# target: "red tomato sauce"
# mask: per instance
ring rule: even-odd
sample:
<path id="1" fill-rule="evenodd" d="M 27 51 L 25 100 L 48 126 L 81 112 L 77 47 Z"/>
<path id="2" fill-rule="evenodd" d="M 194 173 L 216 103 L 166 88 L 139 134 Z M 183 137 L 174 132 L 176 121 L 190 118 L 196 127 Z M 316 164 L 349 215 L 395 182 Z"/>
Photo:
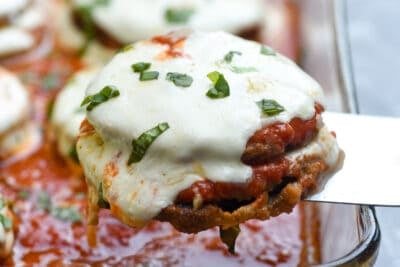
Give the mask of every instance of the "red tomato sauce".
<path id="1" fill-rule="evenodd" d="M 191 203 L 197 194 L 201 195 L 203 202 L 215 202 L 232 199 L 241 200 L 246 200 L 253 199 L 282 182 L 283 178 L 289 173 L 289 162 L 284 158 L 283 153 L 287 150 L 307 143 L 317 133 L 317 115 L 321 113 L 323 109 L 320 105 L 316 104 L 316 112 L 312 119 L 304 121 L 298 118 L 294 118 L 288 123 L 279 123 L 268 125 L 257 131 L 248 141 L 247 147 L 251 146 L 257 143 L 264 145 L 267 144 L 271 151 L 263 151 L 259 152 L 253 149 L 242 156 L 242 161 L 247 164 L 251 165 L 253 170 L 253 176 L 244 184 L 239 184 L 218 182 L 214 182 L 207 179 L 196 182 L 190 187 L 182 191 L 177 198 L 176 203 Z M 269 152 L 269 156 L 265 157 L 266 152 Z"/>

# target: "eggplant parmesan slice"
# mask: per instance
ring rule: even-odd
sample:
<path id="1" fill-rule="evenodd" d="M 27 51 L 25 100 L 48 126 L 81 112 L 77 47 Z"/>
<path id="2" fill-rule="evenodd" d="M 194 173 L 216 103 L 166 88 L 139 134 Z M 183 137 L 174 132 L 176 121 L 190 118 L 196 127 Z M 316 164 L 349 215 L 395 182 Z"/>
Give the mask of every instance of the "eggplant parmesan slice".
<path id="1" fill-rule="evenodd" d="M 56 1 L 53 6 L 55 26 L 59 33 L 56 37 L 59 44 L 68 50 L 77 51 L 83 56 L 84 60 L 96 61 L 96 57 L 109 58 L 114 54 L 109 52 L 135 41 L 146 39 L 179 28 L 190 28 L 202 30 L 224 30 L 238 35 L 257 38 L 262 28 L 261 24 L 265 9 L 265 1 L 259 0 L 242 1 L 238 0 L 225 1 L 221 0 L 198 0 L 194 1 L 180 0 L 174 2 L 162 0 L 153 1 L 139 0 L 86 1 L 75 0 L 68 4 L 61 1 Z"/>
<path id="2" fill-rule="evenodd" d="M 75 21 L 86 35 L 97 33 L 101 40 L 109 45 L 116 44 L 127 44 L 139 40 L 146 39 L 152 36 L 183 27 L 192 28 L 200 30 L 223 30 L 237 34 L 258 25 L 263 16 L 264 2 L 260 0 L 247 0 L 249 1 L 233 0 L 228 1 L 220 0 L 200 0 L 192 1 L 184 0 L 172 1 L 159 0 L 150 2 L 145 0 L 116 0 L 99 2 L 91 1 L 73 0 L 74 17 Z"/>
<path id="3" fill-rule="evenodd" d="M 0 193 L 0 261 L 5 258 L 10 254 L 11 254 L 14 243 L 15 238 L 14 233 L 16 228 L 15 223 L 15 218 L 8 204 L 4 199 Z"/>
<path id="4" fill-rule="evenodd" d="M 47 18 L 45 4 L 40 0 L 34 0 L 30 1 L 26 0 L 16 0 L 12 1 L 2 1 L 0 4 L 0 62 L 4 65 L 12 65 L 17 62 L 19 63 L 44 56 L 49 50 L 50 46 L 49 41 L 48 30 L 45 23 Z"/>
<path id="5" fill-rule="evenodd" d="M 13 156 L 21 155 L 30 152 L 33 148 L 37 146 L 41 138 L 41 135 L 39 131 L 30 120 L 30 112 L 31 106 L 29 92 L 22 84 L 15 75 L 0 67 L 0 164 L 4 163 Z"/>
<path id="6" fill-rule="evenodd" d="M 222 32 L 211 33 L 180 31 L 133 44 L 130 49 L 118 53 L 101 71 L 89 86 L 82 104 L 86 110 L 87 119 L 82 123 L 77 145 L 77 149 L 89 189 L 89 224 L 97 224 L 96 212 L 99 206 L 109 208 L 112 214 L 125 223 L 134 227 L 142 227 L 153 219 L 170 222 L 181 231 L 191 233 L 217 226 L 227 230 L 251 218 L 264 219 L 291 211 L 301 198 L 316 190 L 323 182 L 326 175 L 335 171 L 340 165 L 343 155 L 336 142 L 334 135 L 327 129 L 322 120 L 323 93 L 320 85 L 296 66 L 293 62 L 266 46 Z"/>

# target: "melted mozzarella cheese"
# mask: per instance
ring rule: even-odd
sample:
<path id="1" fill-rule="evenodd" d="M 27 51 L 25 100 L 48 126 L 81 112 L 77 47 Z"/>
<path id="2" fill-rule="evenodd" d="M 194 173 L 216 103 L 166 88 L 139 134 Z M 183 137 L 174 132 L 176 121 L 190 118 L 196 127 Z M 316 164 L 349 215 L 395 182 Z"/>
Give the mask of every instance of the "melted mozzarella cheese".
<path id="1" fill-rule="evenodd" d="M 95 191 L 102 182 L 105 199 L 110 202 L 113 212 L 124 218 L 133 218 L 135 225 L 148 221 L 159 213 L 161 209 L 173 203 L 178 193 L 190 186 L 193 182 L 207 178 L 216 182 L 232 182 L 242 183 L 252 176 L 251 168 L 243 164 L 240 159 L 249 138 L 261 127 L 278 121 L 287 122 L 296 117 L 306 120 L 315 115 L 314 102 L 322 102 L 322 91 L 319 85 L 292 62 L 281 55 L 267 56 L 260 54 L 261 45 L 255 42 L 247 41 L 223 32 L 204 33 L 199 32 L 189 34 L 178 50 L 183 56 L 175 58 L 159 58 L 169 47 L 150 41 L 136 43 L 133 49 L 117 54 L 89 86 L 86 95 L 93 95 L 108 85 L 114 85 L 119 91 L 121 96 L 108 100 L 87 113 L 87 118 L 96 130 L 97 134 L 80 137 L 78 141 L 78 152 L 89 186 L 93 187 Z M 127 162 L 131 151 L 131 142 L 147 130 L 163 122 L 167 122 L 171 127 L 154 141 L 140 162 L 128 166 Z M 230 87 L 230 96 L 222 99 L 209 99 L 205 93 L 213 86 L 206 74 L 214 71 L 222 72 Z M 262 99 L 274 99 L 284 107 L 285 111 L 278 115 L 269 117 L 263 116 L 255 102 Z M 131 65 L 138 62 L 152 62 L 150 70 L 160 72 L 157 80 L 143 82 L 139 80 L 139 74 L 132 72 Z M 178 87 L 166 79 L 167 72 L 176 72 L 188 74 L 194 79 L 192 85 L 186 88 Z M 239 51 L 242 55 L 234 55 L 231 64 L 223 62 L 224 56 L 230 51 Z M 232 66 L 253 68 L 258 71 L 243 73 L 234 73 Z M 168 37 L 172 39 L 185 33 L 179 32 Z"/>
<path id="2" fill-rule="evenodd" d="M 15 76 L 4 69 L 0 68 L 0 136 L 6 132 L 20 123 L 27 118 L 29 109 L 29 98 L 28 93 L 26 89 Z"/>
<path id="3" fill-rule="evenodd" d="M 97 68 L 88 68 L 90 69 L 85 69 L 76 73 L 62 90 L 55 100 L 51 121 L 57 133 L 58 148 L 61 154 L 68 157 L 73 146 L 75 146 L 76 139 L 79 133 L 80 124 L 86 116 L 83 108 L 80 105 L 85 96 L 85 92 L 87 87 L 97 72 Z"/>
<path id="4" fill-rule="evenodd" d="M 12 17 L 5 26 L 3 25 L 0 30 L 0 57 L 11 55 L 17 53 L 26 51 L 33 48 L 37 43 L 37 39 L 33 31 L 43 26 L 45 21 L 45 8 L 41 0 L 28 1 L 14 0 L 0 3 L 0 19 L 2 16 L 7 16 Z"/>
<path id="5" fill-rule="evenodd" d="M 29 121 L 29 111 L 31 106 L 29 100 L 29 96 L 27 90 L 14 75 L 0 68 L 0 162 L 2 163 L 8 160 L 15 160 L 11 156 L 19 155 L 21 156 L 30 152 L 40 143 L 41 137 L 41 132 L 39 128 Z"/>
<path id="6" fill-rule="evenodd" d="M 234 33 L 238 33 L 243 30 L 258 24 L 263 16 L 264 3 L 260 0 L 231 0 L 227 1 L 223 0 L 154 0 L 150 1 L 146 0 L 113 0 L 108 3 L 103 5 L 98 5 L 94 10 L 93 16 L 95 23 L 115 39 L 122 43 L 128 43 L 139 40 L 148 38 L 155 35 L 162 34 L 182 26 L 195 29 L 204 30 L 222 30 Z M 165 13 L 168 9 L 179 10 L 184 9 L 193 11 L 193 15 L 191 15 L 187 22 L 182 24 L 172 24 L 166 20 Z M 91 1 L 85 0 L 74 0 L 75 7 L 85 4 Z"/>
<path id="7" fill-rule="evenodd" d="M 15 25 L 21 28 L 28 30 L 32 30 L 40 27 L 44 25 L 45 24 L 46 16 L 46 7 L 42 6 L 47 4 L 41 0 L 36 0 L 23 12 L 19 16 L 15 18 Z"/>
<path id="8" fill-rule="evenodd" d="M 22 29 L 13 27 L 8 27 L 0 30 L 0 55 L 7 55 L 12 54 L 18 52 L 25 51 L 29 49 L 33 46 L 35 42 L 33 36 L 28 32 Z"/>
<path id="9" fill-rule="evenodd" d="M 16 13 L 25 7 L 29 2 L 29 0 L 2 0 L 0 3 L 0 18 L 4 17 L 5 16 L 12 15 Z"/>

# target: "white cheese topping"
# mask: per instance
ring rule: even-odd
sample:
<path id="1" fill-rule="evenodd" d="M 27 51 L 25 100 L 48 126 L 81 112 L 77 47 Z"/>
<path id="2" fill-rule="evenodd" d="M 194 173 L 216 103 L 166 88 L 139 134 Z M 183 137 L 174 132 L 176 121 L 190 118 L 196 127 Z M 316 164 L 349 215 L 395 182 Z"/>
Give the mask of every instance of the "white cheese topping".
<path id="1" fill-rule="evenodd" d="M 0 55 L 6 55 L 11 54 L 22 51 L 25 51 L 31 48 L 34 44 L 34 39 L 32 35 L 28 32 L 22 29 L 14 27 L 7 27 L 0 30 Z"/>
<path id="2" fill-rule="evenodd" d="M 45 21 L 45 7 L 41 0 L 28 1 L 16 0 L 8 1 L 1 1 L 0 6 L 0 18 L 3 16 L 8 16 L 11 18 L 6 25 L 3 25 L 0 30 L 0 57 L 8 56 L 17 53 L 26 51 L 33 48 L 39 40 L 33 31 L 43 26 Z"/>
<path id="3" fill-rule="evenodd" d="M 178 193 L 196 181 L 205 177 L 213 181 L 242 183 L 252 176 L 251 168 L 243 164 L 240 159 L 249 138 L 264 125 L 279 121 L 287 122 L 294 118 L 309 119 L 315 114 L 314 103 L 322 101 L 322 91 L 319 85 L 292 62 L 279 54 L 270 56 L 260 54 L 261 45 L 255 42 L 247 41 L 223 32 L 204 33 L 199 32 L 190 34 L 175 48 L 184 56 L 173 58 L 164 58 L 168 46 L 149 41 L 136 43 L 133 49 L 116 55 L 89 86 L 86 95 L 94 95 L 108 85 L 112 85 L 119 89 L 120 95 L 103 103 L 87 113 L 88 120 L 94 126 L 99 137 L 81 137 L 78 142 L 78 153 L 90 186 L 98 187 L 99 183 L 103 182 L 105 200 L 109 200 L 112 207 L 117 208 L 128 217 L 142 222 L 153 218 L 163 208 L 173 203 Z M 157 138 L 150 147 L 141 161 L 128 167 L 127 162 L 132 149 L 130 143 L 144 132 L 163 122 L 167 122 L 170 128 Z M 212 85 L 206 74 L 217 71 L 223 74 L 230 87 L 230 96 L 220 99 L 211 99 L 205 95 Z M 159 71 L 159 79 L 151 81 L 139 81 L 139 74 L 132 72 L 131 65 L 138 62 L 151 62 L 150 71 Z M 263 116 L 260 109 L 255 103 L 262 99 L 273 99 L 284 107 L 285 111 L 275 116 L 269 117 Z M 186 88 L 178 87 L 166 79 L 167 72 L 177 72 L 189 75 L 194 79 L 192 85 Z M 231 51 L 238 51 L 242 55 L 234 55 L 231 63 L 223 62 L 224 56 Z M 232 72 L 232 66 L 243 68 L 252 68 L 253 72 L 239 73 Z M 110 164 L 119 171 L 110 173 Z M 184 33 L 180 32 L 170 36 L 172 39 Z"/>
<path id="4" fill-rule="evenodd" d="M 43 2 L 42 0 L 36 0 L 30 6 L 15 19 L 15 25 L 24 29 L 31 30 L 35 29 L 44 25 L 46 21 L 46 8 L 43 6 L 48 4 Z"/>
<path id="5" fill-rule="evenodd" d="M 29 95 L 27 90 L 14 75 L 0 67 L 0 162 L 4 163 L 9 160 L 15 160 L 16 157 L 11 158 L 11 156 L 24 155 L 33 150 L 40 143 L 41 137 L 40 129 L 31 123 L 29 121 L 30 102 Z"/>
<path id="6" fill-rule="evenodd" d="M 29 98 L 27 90 L 15 76 L 9 72 L 1 68 L 0 69 L 0 136 L 4 133 L 17 125 L 27 118 L 29 109 Z"/>
<path id="7" fill-rule="evenodd" d="M 98 71 L 96 68 L 89 68 L 78 72 L 73 76 L 57 97 L 55 101 L 51 121 L 55 128 L 57 134 L 58 148 L 61 154 L 67 157 L 71 151 L 71 147 L 75 145 L 76 139 L 79 133 L 80 124 L 85 117 L 85 111 L 80 105 L 85 96 L 86 89 L 92 79 Z"/>
<path id="8" fill-rule="evenodd" d="M 0 18 L 6 16 L 11 15 L 19 11 L 25 7 L 28 4 L 29 0 L 2 0 L 0 3 Z"/>
<path id="9" fill-rule="evenodd" d="M 263 15 L 263 0 L 198 0 L 122 0 L 110 0 L 108 4 L 97 5 L 93 13 L 94 22 L 106 32 L 121 43 L 128 43 L 168 32 L 181 26 L 201 30 L 222 30 L 234 33 L 238 33 L 242 30 L 257 25 L 260 21 Z M 178 24 L 173 24 L 168 21 L 165 14 L 168 9 L 177 10 L 190 10 L 192 13 L 186 23 Z M 90 0 L 74 0 L 75 6 L 94 2 Z"/>

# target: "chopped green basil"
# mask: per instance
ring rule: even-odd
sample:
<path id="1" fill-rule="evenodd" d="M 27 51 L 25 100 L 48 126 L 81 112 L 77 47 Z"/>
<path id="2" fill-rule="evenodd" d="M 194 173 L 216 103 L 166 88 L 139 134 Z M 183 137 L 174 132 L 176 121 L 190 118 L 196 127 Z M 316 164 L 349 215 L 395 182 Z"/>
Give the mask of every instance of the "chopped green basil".
<path id="1" fill-rule="evenodd" d="M 30 192 L 26 190 L 21 190 L 23 191 L 19 191 L 17 195 L 18 198 L 24 200 L 28 199 L 30 196 Z"/>
<path id="2" fill-rule="evenodd" d="M 256 102 L 256 103 L 262 111 L 263 114 L 269 116 L 277 115 L 285 110 L 277 101 L 269 99 L 263 99 L 260 101 Z"/>
<path id="3" fill-rule="evenodd" d="M 267 46 L 261 46 L 260 52 L 262 55 L 271 56 L 275 56 L 276 54 L 276 52 L 271 48 Z"/>
<path id="4" fill-rule="evenodd" d="M 37 205 L 38 209 L 50 212 L 52 207 L 52 205 L 50 197 L 47 192 L 42 191 L 38 193 L 37 200 Z"/>
<path id="5" fill-rule="evenodd" d="M 82 219 L 81 215 L 76 207 L 53 207 L 49 194 L 46 192 L 42 191 L 38 193 L 37 200 L 37 208 L 41 210 L 46 211 L 56 218 L 65 221 L 72 222 L 72 223 L 81 221 Z"/>
<path id="6" fill-rule="evenodd" d="M 170 8 L 166 10 L 164 16 L 166 21 L 171 24 L 183 24 L 188 22 L 191 17 L 195 12 L 194 9 L 188 8 L 180 9 L 176 9 Z"/>
<path id="7" fill-rule="evenodd" d="M 141 73 L 147 70 L 151 67 L 151 63 L 145 62 L 139 62 L 137 63 L 136 63 L 132 65 L 131 66 L 132 70 L 137 73 Z"/>
<path id="8" fill-rule="evenodd" d="M 111 85 L 104 87 L 101 91 L 93 95 L 87 96 L 80 105 L 83 106 L 89 104 L 86 109 L 89 111 L 93 110 L 95 107 L 107 101 L 112 98 L 116 97 L 120 95 L 120 94 L 119 90 L 114 86 Z"/>
<path id="9" fill-rule="evenodd" d="M 166 79 L 173 82 L 176 86 L 183 87 L 190 87 L 193 81 L 193 78 L 190 76 L 186 74 L 178 73 L 174 72 L 170 72 L 168 73 L 167 74 Z"/>
<path id="10" fill-rule="evenodd" d="M 238 51 L 231 51 L 227 53 L 224 57 L 224 61 L 228 63 L 231 63 L 235 54 L 238 55 L 242 55 L 242 53 Z"/>
<path id="11" fill-rule="evenodd" d="M 110 209 L 110 204 L 106 201 L 104 200 L 103 191 L 102 183 L 99 184 L 98 195 L 98 201 L 97 203 L 100 208 L 109 209 Z"/>
<path id="12" fill-rule="evenodd" d="M 215 71 L 208 74 L 207 77 L 212 81 L 213 85 L 213 87 L 205 94 L 210 98 L 215 99 L 224 98 L 230 95 L 230 90 L 229 85 L 225 79 L 224 75 L 216 71 Z"/>
<path id="13" fill-rule="evenodd" d="M 122 53 L 127 52 L 133 49 L 134 47 L 134 45 L 132 44 L 128 44 L 130 45 L 127 45 L 121 48 L 116 52 L 118 53 Z"/>
<path id="14" fill-rule="evenodd" d="M 158 79 L 159 73 L 160 72 L 154 71 L 144 71 L 146 72 L 141 72 L 140 75 L 139 80 L 142 81 L 147 81 L 154 80 Z"/>
<path id="15" fill-rule="evenodd" d="M 79 158 L 77 153 L 76 146 L 74 143 L 70 148 L 69 152 L 68 153 L 69 157 L 74 161 L 77 163 L 79 163 Z"/>
<path id="16" fill-rule="evenodd" d="M 230 69 L 232 72 L 240 74 L 243 73 L 253 72 L 257 72 L 258 70 L 256 68 L 252 67 L 245 67 L 231 66 Z"/>
<path id="17" fill-rule="evenodd" d="M 259 71 L 254 67 L 242 67 L 231 65 L 234 55 L 242 55 L 242 52 L 238 51 L 230 51 L 224 56 L 224 60 L 218 61 L 216 64 L 220 66 L 225 64 L 223 63 L 226 63 L 230 70 L 235 73 L 241 74 L 242 73 L 255 72 Z"/>
<path id="18" fill-rule="evenodd" d="M 55 73 L 50 73 L 43 77 L 42 84 L 42 88 L 47 91 L 56 89 L 60 84 L 60 79 L 59 74 Z"/>
<path id="19" fill-rule="evenodd" d="M 5 216 L 6 215 L 0 214 L 0 224 L 2 224 L 5 229 L 8 230 L 12 228 L 12 220 Z"/>
<path id="20" fill-rule="evenodd" d="M 169 124 L 165 122 L 159 124 L 155 127 L 149 130 L 148 130 L 139 136 L 139 138 L 133 140 L 132 143 L 132 152 L 128 161 L 128 165 L 138 162 L 143 158 L 147 150 L 154 141 L 163 133 L 168 129 L 169 129 Z"/>
<path id="21" fill-rule="evenodd" d="M 5 207 L 5 203 L 3 198 L 0 197 L 0 210 L 4 208 Z"/>
<path id="22" fill-rule="evenodd" d="M 82 217 L 77 208 L 72 206 L 70 207 L 57 207 L 53 209 L 52 208 L 51 215 L 54 217 L 60 220 L 62 220 L 68 222 L 74 223 L 82 221 Z"/>

